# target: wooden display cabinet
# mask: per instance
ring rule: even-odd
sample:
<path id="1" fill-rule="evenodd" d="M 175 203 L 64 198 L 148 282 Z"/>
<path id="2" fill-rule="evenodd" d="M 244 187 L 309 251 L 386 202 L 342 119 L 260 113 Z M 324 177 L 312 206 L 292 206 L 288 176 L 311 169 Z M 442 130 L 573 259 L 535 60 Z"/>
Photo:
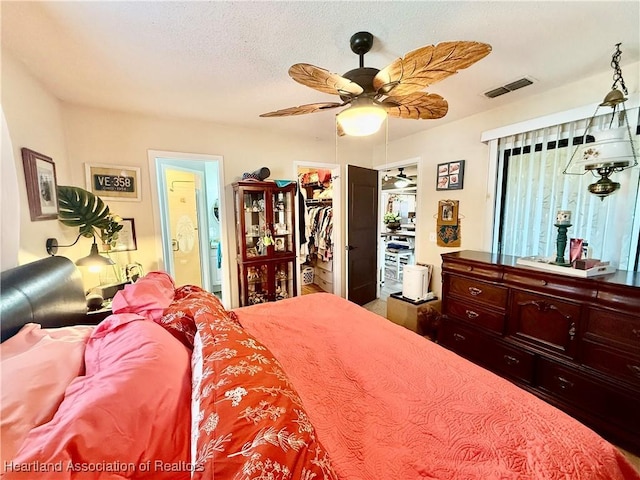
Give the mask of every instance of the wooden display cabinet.
<path id="1" fill-rule="evenodd" d="M 274 182 L 241 181 L 233 184 L 236 227 L 236 247 L 240 300 L 240 305 L 244 306 L 278 300 L 297 295 L 297 287 L 295 261 L 295 204 L 296 184 L 292 183 L 280 188 Z"/>

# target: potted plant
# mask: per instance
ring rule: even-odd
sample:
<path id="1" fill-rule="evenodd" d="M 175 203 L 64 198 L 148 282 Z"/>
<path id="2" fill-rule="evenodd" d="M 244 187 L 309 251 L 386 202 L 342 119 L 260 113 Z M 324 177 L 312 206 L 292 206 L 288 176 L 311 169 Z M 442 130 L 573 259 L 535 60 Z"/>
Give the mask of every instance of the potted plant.
<path id="1" fill-rule="evenodd" d="M 88 191 L 78 187 L 68 186 L 58 186 L 59 221 L 65 225 L 78 228 L 80 236 L 91 238 L 99 237 L 106 251 L 114 246 L 118 237 L 118 233 L 123 227 L 120 217 L 111 213 L 108 206 L 99 197 Z"/>
<path id="2" fill-rule="evenodd" d="M 384 214 L 383 220 L 388 230 L 393 231 L 400 229 L 400 214 L 392 212 L 388 212 Z"/>

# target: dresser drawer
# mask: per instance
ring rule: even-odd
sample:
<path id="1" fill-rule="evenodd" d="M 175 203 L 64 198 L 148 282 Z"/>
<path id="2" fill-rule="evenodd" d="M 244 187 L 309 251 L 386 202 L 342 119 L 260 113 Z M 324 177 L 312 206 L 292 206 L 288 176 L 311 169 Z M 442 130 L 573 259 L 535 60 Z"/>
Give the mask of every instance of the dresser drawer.
<path id="1" fill-rule="evenodd" d="M 316 267 L 314 270 L 314 274 L 316 279 L 319 278 L 323 279 L 326 283 L 327 282 L 333 283 L 333 272 Z"/>
<path id="2" fill-rule="evenodd" d="M 584 301 L 595 300 L 597 292 L 589 283 L 587 279 L 581 279 L 573 278 L 569 281 L 561 275 L 537 271 L 527 268 L 511 268 L 505 270 L 504 279 L 505 283 L 515 287 L 547 294 L 552 295 L 575 299 L 577 301 Z"/>
<path id="3" fill-rule="evenodd" d="M 536 381 L 540 390 L 550 393 L 564 401 L 574 405 L 580 411 L 587 411 L 603 417 L 610 423 L 615 423 L 632 432 L 640 430 L 640 412 L 638 408 L 637 392 L 616 388 L 585 376 L 574 370 L 563 366 L 544 358 L 540 358 L 538 362 Z"/>
<path id="4" fill-rule="evenodd" d="M 640 385 L 640 356 L 633 356 L 621 351 L 615 350 L 609 347 L 585 340 L 583 343 L 583 364 Z"/>
<path id="5" fill-rule="evenodd" d="M 466 300 L 479 303 L 502 310 L 506 309 L 506 303 L 508 295 L 508 289 L 503 287 L 472 279 L 452 275 L 448 277 L 449 287 L 448 294 L 455 295 Z"/>
<path id="6" fill-rule="evenodd" d="M 499 281 L 502 277 L 502 273 L 501 269 L 489 264 L 476 263 L 472 264 L 466 263 L 455 263 L 451 261 L 445 261 L 442 266 L 443 271 L 454 273 L 459 273 L 476 277 L 491 281 L 494 280 Z"/>
<path id="7" fill-rule="evenodd" d="M 500 334 L 504 333 L 505 316 L 504 314 L 492 311 L 474 303 L 460 301 L 453 297 L 448 299 L 446 314 L 495 332 Z"/>
<path id="8" fill-rule="evenodd" d="M 534 364 L 535 354 L 521 349 L 513 348 L 497 342 L 486 353 L 489 366 L 496 371 L 508 376 L 530 384 L 533 382 L 534 372 Z"/>
<path id="9" fill-rule="evenodd" d="M 507 329 L 508 335 L 519 340 L 553 352 L 571 357 L 575 357 L 576 351 L 577 335 L 581 313 L 581 305 L 555 298 L 522 291 L 512 291 L 511 302 L 511 307 Z"/>
<path id="10" fill-rule="evenodd" d="M 326 292 L 333 293 L 333 284 L 332 282 L 328 282 L 322 278 L 320 277 L 316 277 L 318 278 L 314 278 L 314 283 L 318 286 L 324 291 Z"/>
<path id="11" fill-rule="evenodd" d="M 633 351 L 640 355 L 640 318 L 613 312 L 595 309 L 589 309 L 588 318 L 585 330 L 585 337 L 596 339 L 601 342 L 618 346 L 622 345 L 628 347 Z"/>
<path id="12" fill-rule="evenodd" d="M 439 334 L 438 341 L 441 345 L 481 364 L 486 365 L 486 351 L 491 348 L 491 343 L 487 337 L 450 319 L 446 319 L 442 324 Z"/>

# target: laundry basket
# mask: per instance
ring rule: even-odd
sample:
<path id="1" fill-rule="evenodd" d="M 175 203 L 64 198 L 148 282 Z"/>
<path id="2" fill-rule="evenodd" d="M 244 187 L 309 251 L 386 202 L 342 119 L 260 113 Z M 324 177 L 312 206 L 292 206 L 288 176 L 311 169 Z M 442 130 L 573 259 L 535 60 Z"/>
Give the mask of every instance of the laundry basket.
<path id="1" fill-rule="evenodd" d="M 306 285 L 313 284 L 314 278 L 314 271 L 312 267 L 304 267 L 302 270 L 302 285 Z"/>

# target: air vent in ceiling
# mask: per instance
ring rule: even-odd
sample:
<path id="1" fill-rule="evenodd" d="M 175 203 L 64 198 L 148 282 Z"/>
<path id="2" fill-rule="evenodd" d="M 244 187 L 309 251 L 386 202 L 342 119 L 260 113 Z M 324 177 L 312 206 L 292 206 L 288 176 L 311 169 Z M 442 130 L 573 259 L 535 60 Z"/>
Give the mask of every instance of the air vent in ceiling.
<path id="1" fill-rule="evenodd" d="M 527 78 L 522 78 L 503 86 L 489 91 L 484 93 L 484 95 L 490 98 L 494 98 L 501 95 L 505 94 L 532 84 L 534 82 Z"/>

